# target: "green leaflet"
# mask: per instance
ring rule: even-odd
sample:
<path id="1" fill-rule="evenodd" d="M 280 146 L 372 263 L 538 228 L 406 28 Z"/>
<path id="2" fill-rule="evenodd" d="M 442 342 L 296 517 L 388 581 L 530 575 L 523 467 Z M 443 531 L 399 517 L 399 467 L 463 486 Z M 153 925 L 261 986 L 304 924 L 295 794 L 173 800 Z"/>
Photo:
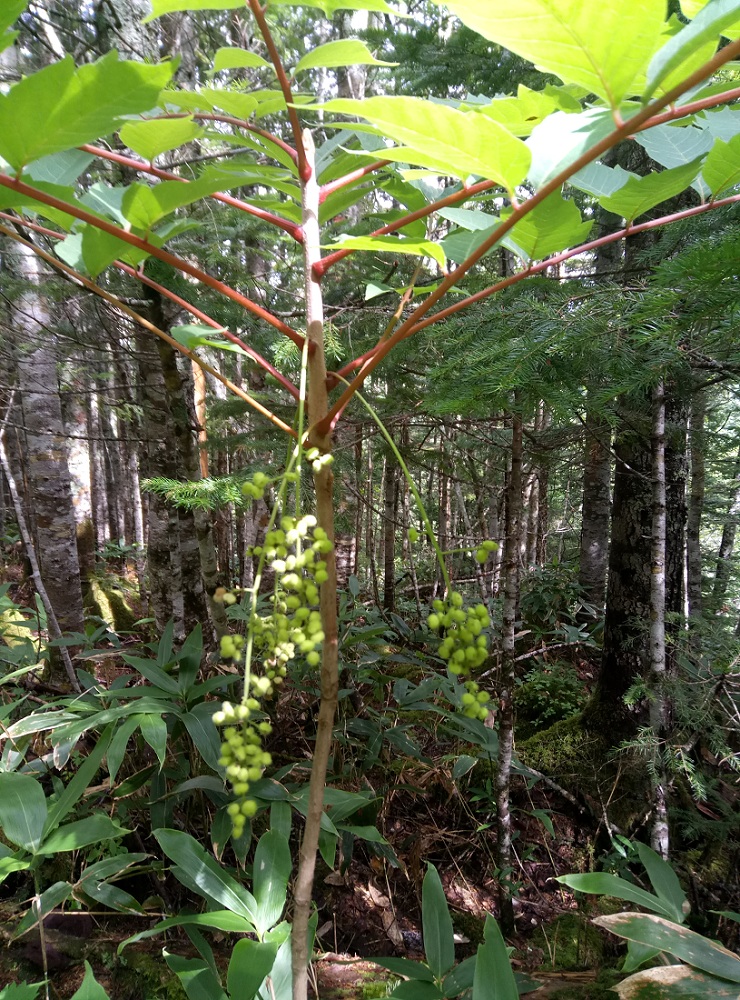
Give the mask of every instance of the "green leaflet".
<path id="1" fill-rule="evenodd" d="M 681 0 L 681 7 L 682 11 L 687 18 L 694 18 L 706 5 L 709 0 Z M 740 19 L 722 28 L 722 35 L 730 39 L 736 39 L 740 34 Z"/>
<path id="2" fill-rule="evenodd" d="M 737 135 L 727 143 L 717 138 L 703 166 L 702 175 L 714 198 L 740 182 L 740 135 Z"/>
<path id="3" fill-rule="evenodd" d="M 642 98 L 646 103 L 660 84 L 671 74 L 675 73 L 701 47 L 718 39 L 721 31 L 734 23 L 740 14 L 740 0 L 713 0 L 698 12 L 694 20 L 675 35 L 654 55 L 648 67 L 647 86 Z"/>
<path id="4" fill-rule="evenodd" d="M 516 97 L 496 98 L 488 104 L 475 105 L 476 110 L 501 124 L 514 135 L 521 137 L 529 136 L 534 128 L 552 113 L 559 110 L 569 113 L 580 113 L 581 104 L 563 88 L 548 87 L 543 91 L 533 91 L 520 83 Z"/>
<path id="5" fill-rule="evenodd" d="M 119 135 L 123 143 L 145 160 L 152 161 L 159 155 L 176 148 L 199 137 L 203 132 L 202 128 L 189 118 L 179 119 L 153 119 L 137 122 L 127 122 L 120 130 Z"/>
<path id="6" fill-rule="evenodd" d="M 119 61 L 114 51 L 95 62 L 76 68 L 70 56 L 21 80 L 4 95 L 0 95 L 0 153 L 16 170 L 41 157 L 93 141 L 114 131 L 122 116 L 149 111 L 157 102 L 160 92 L 172 76 L 172 63 L 148 65 L 131 61 Z"/>
<path id="7" fill-rule="evenodd" d="M 322 10 L 327 17 L 331 17 L 339 10 L 364 10 L 390 14 L 400 17 L 405 16 L 391 6 L 383 0 L 268 0 L 267 7 L 290 6 L 302 6 Z"/>
<path id="8" fill-rule="evenodd" d="M 697 176 L 701 163 L 701 157 L 685 165 L 658 173 L 653 173 L 643 177 L 633 176 L 611 196 L 601 199 L 601 204 L 606 210 L 623 217 L 629 222 L 648 211 L 655 206 L 677 195 L 686 189 Z"/>
<path id="9" fill-rule="evenodd" d="M 399 64 L 376 59 L 364 42 L 352 39 L 344 39 L 328 42 L 317 47 L 303 56 L 294 68 L 294 73 L 320 67 L 342 67 L 354 65 L 371 65 L 394 66 Z"/>
<path id="10" fill-rule="evenodd" d="M 215 55 L 213 68 L 214 72 L 242 68 L 272 68 L 270 63 L 258 54 L 239 47 L 223 47 L 218 49 Z"/>
<path id="11" fill-rule="evenodd" d="M 567 114 L 563 112 L 555 112 L 534 128 L 526 144 L 531 153 L 532 161 L 527 179 L 538 189 L 552 179 L 614 130 L 614 123 L 610 112 L 600 108 L 591 108 L 579 114 Z"/>
<path id="12" fill-rule="evenodd" d="M 11 26 L 20 16 L 27 6 L 28 0 L 4 0 L 4 8 L 0 13 L 0 52 L 13 43 L 18 34 L 18 31 L 7 31 Z"/>
<path id="13" fill-rule="evenodd" d="M 322 10 L 329 18 L 338 10 L 366 10 L 392 14 L 398 13 L 383 0 L 269 0 L 267 6 L 303 6 Z M 145 18 L 145 22 L 155 19 L 171 12 L 234 9 L 244 7 L 244 0 L 152 0 L 152 13 Z"/>
<path id="14" fill-rule="evenodd" d="M 213 10 L 236 9 L 244 6 L 243 0 L 152 0 L 152 12 L 143 19 L 144 23 L 155 19 L 172 12 L 187 11 Z"/>
<path id="15" fill-rule="evenodd" d="M 585 241 L 593 223 L 584 221 L 575 202 L 564 200 L 559 192 L 555 192 L 538 205 L 510 230 L 508 237 L 516 252 L 526 261 L 534 259 L 542 259 L 556 252 L 581 243 Z"/>
<path id="16" fill-rule="evenodd" d="M 419 239 L 401 238 L 391 235 L 386 236 L 371 236 L 361 237 L 346 236 L 327 247 L 332 250 L 343 249 L 349 249 L 357 251 L 368 251 L 407 254 L 418 256 L 428 256 L 435 260 L 443 270 L 447 264 L 444 252 L 440 245 L 425 239 Z"/>
<path id="17" fill-rule="evenodd" d="M 474 175 L 492 180 L 510 190 L 523 181 L 530 163 L 530 154 L 524 143 L 498 123 L 480 114 L 463 112 L 442 104 L 411 97 L 375 97 L 362 101 L 343 99 L 332 100 L 321 106 L 324 110 L 364 118 L 384 134 L 416 153 L 416 158 L 408 160 L 462 178 Z"/>
<path id="18" fill-rule="evenodd" d="M 630 96 L 648 61 L 658 47 L 665 14 L 665 4 L 660 0 L 623 0 L 611 3 L 585 3 L 580 0 L 520 0 L 515 5 L 506 0 L 435 0 L 453 13 L 468 26 L 490 40 L 535 63 L 539 69 L 556 75 L 566 82 L 575 83 L 596 94 L 616 110 L 625 97 Z"/>

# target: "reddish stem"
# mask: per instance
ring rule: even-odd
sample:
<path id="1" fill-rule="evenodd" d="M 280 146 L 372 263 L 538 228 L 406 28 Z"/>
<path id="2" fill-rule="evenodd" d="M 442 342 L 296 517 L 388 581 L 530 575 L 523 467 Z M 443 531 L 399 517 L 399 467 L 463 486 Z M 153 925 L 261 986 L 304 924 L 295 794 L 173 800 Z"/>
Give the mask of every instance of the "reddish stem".
<path id="1" fill-rule="evenodd" d="M 23 194 L 91 225 L 153 256 L 176 269 L 189 275 L 243 307 L 287 336 L 302 350 L 303 337 L 277 317 L 234 289 L 195 266 L 161 248 L 156 247 L 145 240 L 75 205 L 70 204 L 47 193 L 39 190 L 5 174 L 0 172 L 0 185 Z"/>
<path id="2" fill-rule="evenodd" d="M 223 337 L 242 349 L 249 356 L 264 370 L 270 374 L 298 401 L 299 395 L 299 390 L 292 382 L 243 340 L 226 329 L 218 322 L 170 290 L 156 282 L 141 272 L 122 262 L 117 261 L 113 264 L 118 268 L 144 284 L 154 289 L 174 303 L 201 321 L 219 332 Z"/>
<path id="3" fill-rule="evenodd" d="M 645 107 L 628 121 L 593 146 L 548 182 L 516 209 L 491 234 L 455 271 L 445 277 L 438 286 L 390 336 L 377 345 L 377 349 L 327 413 L 317 430 L 323 432 L 334 426 L 343 409 L 366 378 L 394 346 L 417 329 L 422 318 L 491 248 L 525 216 L 552 194 L 557 191 L 578 171 L 641 127 L 651 123 L 656 113 L 674 102 L 684 93 L 710 76 L 723 65 L 740 53 L 740 40 L 727 45 L 710 60 L 663 96 Z"/>
<path id="4" fill-rule="evenodd" d="M 740 193 L 709 202 L 636 225 L 631 225 L 622 229 L 560 253 L 530 266 L 490 287 L 465 298 L 421 321 L 410 329 L 407 337 L 435 323 L 445 319 L 463 309 L 488 297 L 493 294 L 522 280 L 559 264 L 575 256 L 592 251 L 604 245 L 656 228 L 740 201 Z M 361 364 L 363 359 L 357 359 Z M 353 362 L 354 367 L 359 367 Z"/>
<path id="5" fill-rule="evenodd" d="M 675 108 L 661 115 L 655 116 L 636 128 L 633 125 L 633 132 L 641 132 L 660 124 L 666 123 L 723 104 L 740 97 L 740 87 L 732 90 Z M 428 214 L 448 205 L 453 204 L 496 186 L 493 182 L 484 181 L 461 190 L 397 221 L 372 233 L 373 236 L 395 231 Z M 357 251 L 345 249 L 327 255 L 313 268 L 321 278 L 332 265 Z"/>
<path id="6" fill-rule="evenodd" d="M 264 9 L 258 0 L 247 0 L 250 9 L 256 21 L 268 51 L 285 100 L 296 149 L 299 176 L 304 183 L 310 178 L 311 169 L 307 161 L 300 122 L 293 98 L 292 89 L 279 52 L 277 48 L 264 15 Z"/>
<path id="7" fill-rule="evenodd" d="M 276 145 L 284 151 L 295 162 L 299 161 L 296 150 L 283 140 L 269 131 L 259 128 L 247 120 L 215 112 L 174 112 L 162 114 L 154 117 L 163 119 L 193 118 L 198 120 L 215 121 L 228 124 L 240 129 L 251 132 Z"/>
<path id="8" fill-rule="evenodd" d="M 338 190 L 389 164 L 392 161 L 384 160 L 378 160 L 358 169 L 322 186 L 319 193 L 319 201 L 322 205 L 328 196 Z"/>
<path id="9" fill-rule="evenodd" d="M 464 185 L 460 190 L 434 202 L 374 231 L 369 235 L 374 236 L 383 235 L 394 232 L 417 220 L 425 217 L 440 209 L 460 202 L 497 186 L 495 182 L 486 180 L 468 186 Z M 314 273 L 317 278 L 322 278 L 329 268 L 355 251 L 348 249 L 343 249 L 327 255 L 313 267 Z"/>
<path id="10" fill-rule="evenodd" d="M 149 174 L 163 180 L 173 180 L 187 183 L 191 183 L 188 179 L 157 167 L 150 163 L 137 160 L 121 154 L 91 145 L 84 145 L 79 148 L 96 156 L 114 162 L 131 169 Z M 223 193 L 215 193 L 207 196 L 259 218 L 268 223 L 282 229 L 294 238 L 300 244 L 303 238 L 300 226 L 271 213 L 265 211 L 244 201 Z"/>

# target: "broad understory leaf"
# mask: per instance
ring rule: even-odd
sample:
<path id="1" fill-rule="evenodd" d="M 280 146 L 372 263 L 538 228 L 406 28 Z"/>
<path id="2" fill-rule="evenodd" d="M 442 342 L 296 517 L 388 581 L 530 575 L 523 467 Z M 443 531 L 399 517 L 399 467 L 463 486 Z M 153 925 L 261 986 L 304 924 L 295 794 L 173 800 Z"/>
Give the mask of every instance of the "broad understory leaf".
<path id="1" fill-rule="evenodd" d="M 164 955 L 166 963 L 178 977 L 189 1000 L 229 1000 L 208 964 L 202 959 L 190 959 L 171 954 L 165 950 Z"/>
<path id="2" fill-rule="evenodd" d="M 646 89 L 643 94 L 643 100 L 647 102 L 659 85 L 672 73 L 686 70 L 685 75 L 692 69 L 683 65 L 705 44 L 719 39 L 720 33 L 734 23 L 740 14 L 740 0 L 713 0 L 699 11 L 691 22 L 675 35 L 653 56 L 648 68 Z"/>
<path id="3" fill-rule="evenodd" d="M 87 960 L 85 960 L 85 975 L 82 984 L 70 1000 L 110 1000 L 109 996 L 105 989 L 99 984 L 95 978 L 92 968 Z"/>
<path id="4" fill-rule="evenodd" d="M 325 111 L 364 118 L 382 133 L 417 154 L 415 162 L 464 179 L 472 175 L 492 180 L 511 190 L 525 178 L 531 157 L 524 143 L 495 121 L 475 112 L 462 112 L 448 106 L 413 97 L 373 97 L 363 101 L 344 99 L 332 100 L 321 106 Z"/>
<path id="5" fill-rule="evenodd" d="M 320 67 L 334 68 L 355 65 L 369 65 L 394 66 L 399 64 L 376 59 L 366 44 L 360 40 L 352 39 L 342 39 L 325 43 L 313 49 L 301 58 L 294 68 L 294 73 Z"/>
<path id="6" fill-rule="evenodd" d="M 287 888 L 292 866 L 291 854 L 287 839 L 278 830 L 268 830 L 260 839 L 256 848 L 253 866 L 253 893 L 257 908 L 255 915 L 258 932 L 261 936 L 268 930 L 279 922 L 286 904 Z"/>
<path id="7" fill-rule="evenodd" d="M 674 910 L 674 919 L 677 923 L 682 923 L 688 910 L 688 902 L 674 869 L 651 848 L 647 845 L 636 841 L 636 847 L 640 860 L 649 876 L 654 892 Z"/>
<path id="8" fill-rule="evenodd" d="M 539 69 L 556 75 L 566 82 L 577 84 L 602 98 L 615 110 L 624 98 L 633 94 L 635 85 L 658 45 L 665 15 L 665 4 L 660 0 L 623 0 L 619 3 L 584 3 L 580 0 L 520 0 L 515 4 L 505 0 L 435 0 L 484 37 L 535 63 Z"/>
<path id="9" fill-rule="evenodd" d="M 602 207 L 630 222 L 659 204 L 679 194 L 687 188 L 698 175 L 701 165 L 701 157 L 685 165 L 661 172 L 640 176 L 634 175 L 612 195 L 599 199 Z"/>
<path id="10" fill-rule="evenodd" d="M 234 945 L 227 972 L 227 986 L 231 998 L 243 1000 L 252 1000 L 266 976 L 270 974 L 278 951 L 278 945 L 273 942 L 259 942 L 243 938 Z"/>
<path id="11" fill-rule="evenodd" d="M 13 936 L 20 939 L 25 933 L 53 910 L 69 899 L 73 891 L 73 887 L 69 882 L 59 881 L 47 888 L 39 897 L 35 897 L 31 907 L 13 930 Z"/>
<path id="12" fill-rule="evenodd" d="M 697 971 L 686 965 L 672 965 L 652 968 L 635 974 L 612 987 L 621 1000 L 688 1000 L 737 1000 L 737 986 L 733 984 Z"/>
<path id="13" fill-rule="evenodd" d="M 91 844 L 123 836 L 131 832 L 102 813 L 98 813 L 81 820 L 56 828 L 35 851 L 40 855 L 51 855 L 63 852 L 74 851 Z"/>
<path id="14" fill-rule="evenodd" d="M 583 874 L 571 874 L 558 877 L 554 880 L 560 882 L 579 892 L 610 896 L 636 904 L 661 914 L 670 919 L 672 915 L 672 908 L 658 897 L 619 877 L 606 872 L 594 872 Z"/>
<path id="15" fill-rule="evenodd" d="M 487 916 L 484 927 L 484 943 L 478 947 L 473 986 L 472 1000 L 518 1000 L 519 994 L 504 940 L 498 925 L 492 917 Z"/>
<path id="16" fill-rule="evenodd" d="M 453 925 L 443 887 L 437 869 L 429 863 L 422 887 L 422 925 L 424 949 L 428 965 L 435 977 L 439 979 L 451 969 L 455 960 Z"/>
<path id="17" fill-rule="evenodd" d="M 36 852 L 41 841 L 42 832 L 47 818 L 47 807 L 46 798 L 39 782 L 28 774 L 10 773 L 0 773 L 0 827 L 8 840 L 32 853 Z"/>
<path id="18" fill-rule="evenodd" d="M 252 895 L 238 883 L 189 835 L 183 832 L 169 829 L 155 830 L 154 835 L 165 853 L 182 871 L 175 870 L 175 874 L 183 881 L 182 874 L 187 873 L 189 881 L 201 895 L 210 900 L 214 900 L 255 926 L 257 905 Z"/>
<path id="19" fill-rule="evenodd" d="M 172 927 L 189 926 L 189 925 L 221 931 L 227 933 L 254 933 L 255 929 L 253 923 L 245 918 L 236 914 L 229 910 L 221 910 L 198 914 L 194 914 L 178 917 L 167 918 L 159 922 L 155 926 L 136 933 L 122 942 L 118 947 L 119 954 L 126 945 L 155 936 Z"/>
<path id="20" fill-rule="evenodd" d="M 147 112 L 156 104 L 161 91 L 171 78 L 173 66 L 169 63 L 150 65 L 132 61 L 119 61 L 115 51 L 94 62 L 75 68 L 72 58 L 67 57 L 22 79 L 5 94 L 0 95 L 0 155 L 17 170 L 41 157 L 87 143 L 113 132 L 124 115 Z"/>
<path id="21" fill-rule="evenodd" d="M 736 983 L 740 983 L 740 957 L 707 938 L 671 921 L 652 914 L 639 914 L 626 912 L 594 918 L 593 922 L 619 936 L 660 950 L 674 956 L 680 961 L 709 974 Z"/>
<path id="22" fill-rule="evenodd" d="M 412 979 L 432 983 L 434 978 L 432 971 L 426 964 L 399 957 L 373 958 L 368 960 L 396 974 Z"/>

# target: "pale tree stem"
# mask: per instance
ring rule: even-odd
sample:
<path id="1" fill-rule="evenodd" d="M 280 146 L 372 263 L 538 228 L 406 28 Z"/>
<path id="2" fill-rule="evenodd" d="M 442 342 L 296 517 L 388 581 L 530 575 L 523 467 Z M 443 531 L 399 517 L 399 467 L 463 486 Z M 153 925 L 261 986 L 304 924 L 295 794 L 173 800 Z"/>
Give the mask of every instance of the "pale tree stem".
<path id="1" fill-rule="evenodd" d="M 15 511 L 19 531 L 31 569 L 34 585 L 46 611 L 48 632 L 53 639 L 61 639 L 62 635 L 61 630 L 42 578 L 33 540 L 24 515 L 23 507 L 12 470 L 5 450 L 2 429 L 0 429 L 0 464 L 6 480 Z M 63 644 L 58 650 L 72 687 L 77 693 L 81 690 L 68 650 Z"/>
<path id="2" fill-rule="evenodd" d="M 309 790 L 309 801 L 294 888 L 292 947 L 293 1000 L 307 1000 L 309 951 L 308 946 L 308 928 L 311 911 L 313 883 L 325 787 L 338 694 L 337 583 L 335 555 L 333 551 L 326 556 L 328 580 L 321 586 L 320 607 L 324 637 L 320 681 L 321 695 Z M 310 424 L 315 427 L 328 412 L 324 350 L 322 289 L 314 277 L 313 265 L 320 259 L 320 236 L 318 220 L 319 193 L 314 164 L 314 142 L 308 129 L 303 136 L 309 176 L 302 184 L 306 313 L 307 319 L 307 335 L 310 345 L 308 364 L 308 412 Z M 334 542 L 333 477 L 330 466 L 325 464 L 315 476 L 317 522 Z M 332 437 L 309 431 L 309 442 L 323 454 L 330 454 Z"/>
<path id="3" fill-rule="evenodd" d="M 666 735 L 667 709 L 664 685 L 666 669 L 665 605 L 666 595 L 665 565 L 666 561 L 666 476 L 665 453 L 665 387 L 662 379 L 655 388 L 653 394 L 652 456 L 652 497 L 653 501 L 651 557 L 650 632 L 650 659 L 651 681 L 650 722 L 656 747 L 654 755 L 653 798 L 654 815 L 651 835 L 652 848 L 663 858 L 667 858 L 669 849 L 669 831 L 666 798 L 666 778 L 661 749 Z"/>

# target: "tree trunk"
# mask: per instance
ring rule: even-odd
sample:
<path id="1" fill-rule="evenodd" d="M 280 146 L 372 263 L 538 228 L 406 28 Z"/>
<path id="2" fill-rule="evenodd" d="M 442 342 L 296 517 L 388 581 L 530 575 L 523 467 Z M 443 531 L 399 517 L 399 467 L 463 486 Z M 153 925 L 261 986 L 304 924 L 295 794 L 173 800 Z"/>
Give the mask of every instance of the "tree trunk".
<path id="1" fill-rule="evenodd" d="M 13 317 L 19 349 L 17 363 L 25 441 L 25 457 L 41 574 L 61 631 L 83 631 L 83 601 L 76 540 L 76 529 L 57 374 L 58 356 L 53 332 L 54 322 L 50 309 L 40 286 L 44 278 L 41 262 L 30 250 L 19 244 L 16 248 L 19 275 L 32 287 L 14 304 Z"/>
<path id="2" fill-rule="evenodd" d="M 652 520 L 650 610 L 650 719 L 653 743 L 653 765 L 651 769 L 653 814 L 651 830 L 651 846 L 663 859 L 667 859 L 669 848 L 669 832 L 666 793 L 666 777 L 661 748 L 665 738 L 668 712 L 664 688 L 666 669 L 666 635 L 665 630 L 667 553 L 666 548 L 667 526 L 666 451 L 666 410 L 664 384 L 661 379 L 653 392 L 652 459 Z"/>
<path id="3" fill-rule="evenodd" d="M 699 618 L 702 612 L 702 562 L 700 542 L 701 521 L 704 503 L 705 481 L 705 440 L 706 392 L 703 388 L 696 391 L 693 396 L 690 421 L 690 448 L 691 482 L 687 525 L 686 568 L 688 613 L 689 620 Z"/>
<path id="4" fill-rule="evenodd" d="M 513 697 L 515 682 L 515 633 L 519 594 L 519 550 L 521 530 L 522 486 L 522 417 L 516 411 L 512 418 L 511 466 L 506 494 L 503 623 L 498 722 L 499 744 L 496 778 L 497 812 L 497 848 L 496 859 L 498 869 L 500 916 L 503 934 L 510 935 L 514 930 L 514 915 L 512 897 L 512 827 L 510 807 L 510 787 L 514 737 L 514 718 Z"/>
<path id="5" fill-rule="evenodd" d="M 581 537 L 580 543 L 579 582 L 584 602 L 595 610 L 593 614 L 585 609 L 578 619 L 587 623 L 601 614 L 604 604 L 608 561 L 611 472 L 610 438 L 611 432 L 607 422 L 592 412 L 586 417 L 585 436 Z"/>
<path id="6" fill-rule="evenodd" d="M 384 487 L 384 579 L 383 606 L 385 610 L 391 612 L 395 610 L 395 546 L 396 524 L 396 508 L 398 489 L 398 466 L 394 456 L 390 450 L 386 453 L 385 464 Z"/>
<path id="7" fill-rule="evenodd" d="M 715 613 L 721 610 L 730 578 L 738 515 L 740 515 L 740 448 L 739 446 L 733 478 L 736 484 L 735 492 L 728 510 L 723 529 L 716 562 L 714 582 L 711 597 L 711 609 Z"/>

